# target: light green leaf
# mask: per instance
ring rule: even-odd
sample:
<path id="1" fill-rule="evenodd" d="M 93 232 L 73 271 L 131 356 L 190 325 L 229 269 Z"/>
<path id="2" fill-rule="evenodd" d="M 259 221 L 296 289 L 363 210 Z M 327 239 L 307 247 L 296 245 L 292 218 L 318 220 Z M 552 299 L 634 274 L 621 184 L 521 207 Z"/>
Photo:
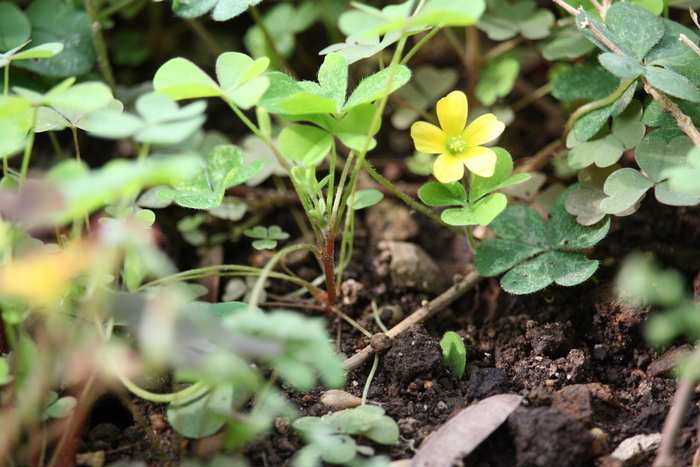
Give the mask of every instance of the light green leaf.
<path id="1" fill-rule="evenodd" d="M 429 182 L 422 186 L 418 191 L 419 198 L 426 204 L 430 206 L 439 207 L 453 205 L 459 205 L 466 206 L 466 192 L 462 184 L 458 182 L 454 182 L 447 184 L 436 182 Z"/>
<path id="2" fill-rule="evenodd" d="M 626 109 L 621 113 L 612 119 L 611 132 L 622 144 L 624 149 L 628 150 L 636 147 L 645 135 L 646 131 L 646 126 L 641 120 L 643 110 L 640 102 L 636 100 L 632 100 Z"/>
<path id="3" fill-rule="evenodd" d="M 504 210 L 507 205 L 507 199 L 505 195 L 501 193 L 493 193 L 478 201 L 473 207 L 477 222 L 479 225 L 484 226 L 490 224 L 493 219 Z"/>
<path id="4" fill-rule="evenodd" d="M 32 59 L 49 58 L 58 54 L 64 50 L 64 44 L 59 42 L 50 42 L 33 47 L 14 54 L 11 58 L 11 60 L 21 60 Z"/>
<path id="5" fill-rule="evenodd" d="M 336 109 L 333 113 L 339 112 L 345 102 L 347 89 L 348 73 L 348 63 L 344 56 L 332 53 L 326 56 L 323 63 L 319 69 L 318 76 L 318 80 L 325 96 L 336 101 Z"/>
<path id="6" fill-rule="evenodd" d="M 411 78 L 411 73 L 409 69 L 402 65 L 392 65 L 362 80 L 352 93 L 341 112 L 347 112 L 355 106 L 365 103 L 370 103 L 381 98 L 385 92 L 390 93 L 404 85 Z"/>
<path id="7" fill-rule="evenodd" d="M 455 332 L 450 331 L 445 333 L 443 337 L 440 341 L 440 346 L 442 350 L 443 360 L 456 376 L 460 380 L 464 373 L 466 367 L 467 351 L 462 338 Z"/>
<path id="8" fill-rule="evenodd" d="M 213 80 L 196 65 L 190 61 L 179 57 L 168 61 L 159 68 L 154 77 L 153 82 L 154 88 L 158 93 L 166 95 L 175 100 L 215 96 L 220 96 L 222 92 L 217 83 Z"/>
<path id="9" fill-rule="evenodd" d="M 208 0 L 186 1 L 181 0 L 173 2 L 173 12 L 179 16 L 185 18 L 194 18 L 203 15 L 213 9 L 211 17 L 216 21 L 226 21 L 245 12 L 250 6 L 259 4 L 262 0 Z"/>
<path id="10" fill-rule="evenodd" d="M 594 163 L 600 167 L 607 167 L 616 163 L 622 155 L 624 151 L 624 147 L 618 138 L 611 134 L 609 134 L 601 138 L 590 140 L 571 149 L 568 156 L 568 162 L 571 167 L 577 169 L 582 169 Z"/>
<path id="11" fill-rule="evenodd" d="M 281 102 L 280 107 L 283 113 L 287 113 L 295 115 L 322 113 L 329 113 L 333 114 L 337 112 L 337 104 L 335 100 L 321 95 L 309 92 L 298 92 L 287 98 Z"/>
<path id="12" fill-rule="evenodd" d="M 675 138 L 668 143 L 659 137 L 653 136 L 648 136 L 642 140 L 635 151 L 635 158 L 640 167 L 653 182 L 659 182 L 663 180 L 663 172 L 668 169 L 675 167 L 681 167 L 686 166 L 686 155 L 694 146 L 690 138 L 684 135 Z"/>
<path id="13" fill-rule="evenodd" d="M 505 55 L 493 60 L 487 63 L 481 71 L 479 75 L 479 80 L 475 89 L 475 96 L 486 106 L 490 106 L 494 104 L 498 98 L 504 97 L 512 91 L 516 79 L 520 70 L 520 63 L 515 57 Z"/>
<path id="14" fill-rule="evenodd" d="M 361 104 L 351 109 L 333 129 L 333 134 L 339 138 L 346 146 L 357 151 L 361 151 L 364 147 L 366 140 L 370 137 L 369 133 L 372 122 L 377 109 L 372 104 Z M 368 149 L 370 150 L 374 148 L 376 144 L 375 140 L 371 139 Z M 379 125 L 376 130 L 379 131 Z"/>
<path id="15" fill-rule="evenodd" d="M 293 160 L 302 161 L 308 166 L 313 166 L 320 162 L 329 152 L 333 143 L 333 139 L 331 135 L 322 129 L 305 125 L 295 125 L 286 128 L 280 133 L 279 140 L 280 149 L 285 157 Z"/>
<path id="16" fill-rule="evenodd" d="M 358 210 L 366 208 L 372 206 L 376 204 L 383 199 L 384 195 L 378 190 L 374 189 L 358 190 L 354 195 L 352 206 L 354 210 Z"/>

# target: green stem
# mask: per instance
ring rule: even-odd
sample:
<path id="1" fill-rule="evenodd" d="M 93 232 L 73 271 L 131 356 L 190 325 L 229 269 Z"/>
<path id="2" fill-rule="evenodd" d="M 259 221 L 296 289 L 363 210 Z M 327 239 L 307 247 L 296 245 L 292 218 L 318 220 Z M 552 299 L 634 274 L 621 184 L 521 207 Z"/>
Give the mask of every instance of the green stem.
<path id="1" fill-rule="evenodd" d="M 435 27 L 422 38 L 418 43 L 414 45 L 408 53 L 403 58 L 400 63 L 402 64 L 406 64 L 418 50 L 443 28 L 440 24 L 439 26 Z"/>
<path id="2" fill-rule="evenodd" d="M 27 137 L 27 141 L 24 152 L 23 157 L 20 173 L 19 180 L 19 190 L 23 187 L 27 174 L 32 150 L 35 137 L 34 127 L 36 116 L 36 109 L 34 109 L 33 114 L 32 120 L 32 124 Z"/>
<path id="3" fill-rule="evenodd" d="M 260 272 L 260 274 L 250 294 L 249 303 L 252 306 L 256 306 L 260 299 L 264 286 L 265 281 L 272 271 L 272 269 L 281 258 L 295 251 L 303 249 L 314 251 L 317 251 L 314 246 L 307 244 L 300 244 L 296 245 L 292 245 L 282 249 L 274 255 Z"/>
<path id="4" fill-rule="evenodd" d="M 256 25 L 260 28 L 271 51 L 274 58 L 282 69 L 293 78 L 296 80 L 296 77 L 292 68 L 283 56 L 279 52 L 271 35 L 264 22 L 264 20 L 256 6 L 250 4 L 249 11 Z"/>
<path id="5" fill-rule="evenodd" d="M 116 81 L 108 58 L 107 49 L 102 32 L 100 20 L 96 5 L 94 0 L 84 0 L 87 12 L 91 25 L 91 29 L 96 52 L 98 65 L 101 73 L 105 81 L 110 88 L 113 95 L 116 95 Z"/>
<path id="6" fill-rule="evenodd" d="M 368 376 L 363 390 L 362 399 L 362 405 L 365 405 L 371 382 L 378 367 L 379 359 L 379 354 L 375 353 L 372 367 Z"/>
<path id="7" fill-rule="evenodd" d="M 259 276 L 262 270 L 251 266 L 233 265 L 216 265 L 182 272 L 158 279 L 152 281 L 142 285 L 140 289 L 156 286 L 164 285 L 175 282 L 181 282 L 211 277 Z M 269 277 L 275 279 L 285 280 L 305 288 L 312 295 L 317 296 L 322 292 L 321 289 L 309 282 L 299 278 L 276 272 L 270 272 Z"/>
<path id="8" fill-rule="evenodd" d="M 565 126 L 564 135 L 566 135 L 572 130 L 575 123 L 586 114 L 592 111 L 609 105 L 616 101 L 636 80 L 636 79 L 629 79 L 625 81 L 610 95 L 602 99 L 585 104 L 574 111 L 571 115 Z"/>
<path id="9" fill-rule="evenodd" d="M 132 393 L 141 398 L 152 402 L 161 403 L 168 403 L 178 401 L 190 396 L 207 387 L 207 385 L 201 381 L 197 382 L 186 388 L 175 393 L 169 393 L 165 394 L 155 393 L 146 390 L 139 387 L 132 381 L 124 375 L 117 375 L 122 382 Z"/>
<path id="10" fill-rule="evenodd" d="M 461 235 L 464 235 L 464 231 L 458 227 L 444 223 L 440 217 L 426 206 L 416 201 L 386 179 L 380 174 L 365 160 L 363 162 L 363 166 L 374 179 L 389 190 L 398 198 L 415 210 L 427 216 L 433 220 L 440 223 L 452 231 Z"/>
<path id="11" fill-rule="evenodd" d="M 217 57 L 226 51 L 219 44 L 212 34 L 196 19 L 186 19 L 185 21 L 186 25 L 190 28 L 212 54 Z"/>
<path id="12" fill-rule="evenodd" d="M 138 153 L 137 160 L 140 162 L 144 162 L 149 154 L 151 143 L 144 142 L 141 146 Z"/>
<path id="13" fill-rule="evenodd" d="M 78 138 L 77 128 L 75 127 L 71 127 L 72 132 L 75 151 L 76 157 L 76 159 L 79 163 L 81 160 L 81 155 Z"/>

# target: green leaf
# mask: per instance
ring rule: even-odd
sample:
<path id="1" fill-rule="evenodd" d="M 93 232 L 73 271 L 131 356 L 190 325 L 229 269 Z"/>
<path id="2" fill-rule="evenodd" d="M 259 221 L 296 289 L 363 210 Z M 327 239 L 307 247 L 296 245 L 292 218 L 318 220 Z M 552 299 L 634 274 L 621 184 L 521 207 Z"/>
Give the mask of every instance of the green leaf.
<path id="1" fill-rule="evenodd" d="M 301 161 L 308 166 L 314 166 L 320 162 L 329 152 L 333 143 L 333 139 L 331 135 L 322 129 L 305 125 L 296 125 L 285 128 L 280 134 L 279 139 L 280 149 L 284 156 L 294 160 Z"/>
<path id="2" fill-rule="evenodd" d="M 297 92 L 280 103 L 280 108 L 283 113 L 287 113 L 295 115 L 322 113 L 329 113 L 333 114 L 337 112 L 337 105 L 335 100 L 321 95 L 309 92 Z"/>
<path id="3" fill-rule="evenodd" d="M 613 74 L 624 79 L 634 79 L 644 74 L 644 67 L 639 62 L 632 58 L 612 53 L 603 53 L 598 56 L 601 65 Z"/>
<path id="4" fill-rule="evenodd" d="M 29 20 L 23 11 L 16 4 L 6 1 L 0 2 L 0 51 L 8 51 L 25 43 L 30 39 L 31 31 L 31 26 Z"/>
<path id="5" fill-rule="evenodd" d="M 224 414 L 228 413 L 232 410 L 235 387 L 229 383 L 212 388 L 205 388 L 188 397 L 169 404 L 167 412 L 168 420 L 175 430 L 183 436 L 195 439 L 200 439 L 212 435 L 221 429 L 226 423 L 227 419 Z"/>
<path id="6" fill-rule="evenodd" d="M 577 26 L 584 36 L 605 52 L 612 52 L 600 39 L 593 34 L 589 28 L 582 26 L 588 23 L 594 26 L 608 42 L 620 49 L 624 55 L 630 56 L 636 56 L 632 48 L 628 45 L 628 41 L 621 38 L 602 23 L 593 15 L 585 11 L 583 11 L 576 16 L 576 22 Z"/>
<path id="7" fill-rule="evenodd" d="M 213 9 L 211 17 L 216 21 L 226 21 L 245 12 L 250 6 L 259 4 L 262 0 L 209 0 L 189 1 L 177 0 L 173 2 L 173 12 L 179 16 L 185 18 L 194 18 L 205 14 Z"/>
<path id="8" fill-rule="evenodd" d="M 364 190 L 359 190 L 354 194 L 354 198 L 352 204 L 353 209 L 356 210 L 363 209 L 372 206 L 376 204 L 383 199 L 384 195 L 379 190 L 373 189 L 368 189 Z"/>
<path id="9" fill-rule="evenodd" d="M 293 79 L 284 73 L 278 72 L 269 72 L 264 75 L 269 79 L 270 85 L 258 103 L 258 106 L 264 108 L 271 113 L 285 113 L 280 106 L 282 102 L 294 95 L 303 91 L 300 85 Z"/>
<path id="10" fill-rule="evenodd" d="M 447 224 L 459 226 L 468 225 L 477 225 L 478 223 L 477 216 L 472 207 L 466 206 L 468 207 L 448 209 L 441 214 L 441 220 Z"/>
<path id="11" fill-rule="evenodd" d="M 611 132 L 622 144 L 624 149 L 628 150 L 636 147 L 645 135 L 646 131 L 646 125 L 641 121 L 642 113 L 642 106 L 640 102 L 636 100 L 632 100 L 626 109 L 621 113 L 612 119 Z"/>
<path id="12" fill-rule="evenodd" d="M 502 0 L 489 0 L 488 5 L 488 11 L 479 20 L 477 27 L 486 32 L 489 38 L 496 41 L 501 41 L 509 39 L 520 33 L 526 38 L 534 40 L 546 38 L 549 34 L 549 30 L 555 21 L 554 15 L 548 10 L 536 8 L 536 3 L 530 0 L 522 1 L 512 4 Z"/>
<path id="13" fill-rule="evenodd" d="M 687 154 L 694 146 L 690 138 L 684 135 L 675 138 L 668 143 L 659 137 L 651 136 L 644 138 L 635 151 L 635 158 L 639 166 L 653 182 L 659 182 L 663 180 L 663 172 L 669 168 L 685 166 Z"/>
<path id="14" fill-rule="evenodd" d="M 470 203 L 474 203 L 480 198 L 490 192 L 503 187 L 518 182 L 506 182 L 513 170 L 513 164 L 511 155 L 504 149 L 497 147 L 491 148 L 497 157 L 493 175 L 490 177 L 482 177 L 475 174 L 471 174 L 469 198 Z M 528 177 L 517 176 L 522 181 Z"/>
<path id="15" fill-rule="evenodd" d="M 418 14 L 412 18 L 409 24 L 412 26 L 436 26 L 440 25 L 449 26 L 466 26 L 476 23 L 485 10 L 485 2 L 482 0 L 472 0 L 468 2 L 455 2 L 452 0 L 428 0 Z"/>
<path id="16" fill-rule="evenodd" d="M 501 193 L 493 193 L 478 201 L 473 207 L 477 222 L 479 225 L 484 226 L 490 224 L 493 219 L 504 210 L 507 205 L 507 199 L 505 195 Z"/>
<path id="17" fill-rule="evenodd" d="M 607 167 L 616 163 L 620 158 L 624 151 L 624 147 L 618 138 L 611 134 L 606 135 L 606 136 L 588 141 L 571 149 L 568 156 L 568 162 L 571 167 L 577 169 L 581 169 L 589 166 L 594 163 L 600 167 Z"/>
<path id="18" fill-rule="evenodd" d="M 600 205 L 602 211 L 608 213 L 614 214 L 629 209 L 637 204 L 642 198 L 648 189 L 654 186 L 653 182 L 636 170 L 631 168 L 624 168 L 615 172 L 608 177 L 604 186 L 604 193 L 610 197 L 603 200 Z"/>
<path id="19" fill-rule="evenodd" d="M 203 114 L 207 104 L 202 101 L 193 102 L 181 108 L 170 98 L 164 95 L 152 93 L 140 96 L 136 102 L 136 109 L 139 115 L 123 114 L 116 110 L 103 110 L 91 113 L 83 118 L 83 123 L 95 134 L 102 137 L 116 139 L 132 136 L 138 141 L 156 144 L 177 144 L 185 140 L 200 128 L 206 118 Z"/>
<path id="20" fill-rule="evenodd" d="M 515 57 L 505 55 L 490 61 L 483 67 L 479 75 L 479 80 L 475 89 L 475 96 L 486 106 L 490 106 L 494 104 L 498 98 L 504 97 L 509 94 L 512 90 L 520 70 L 520 63 Z"/>
<path id="21" fill-rule="evenodd" d="M 436 182 L 429 182 L 422 186 L 418 191 L 419 198 L 426 204 L 430 206 L 439 207 L 453 205 L 459 205 L 466 206 L 466 191 L 460 182 L 454 182 L 447 184 Z"/>
<path id="22" fill-rule="evenodd" d="M 669 186 L 675 192 L 692 195 L 700 193 L 700 148 L 695 147 L 688 152 L 687 159 L 688 166 L 667 168 L 662 172 L 661 177 L 668 178 Z"/>
<path id="23" fill-rule="evenodd" d="M 574 59 L 590 53 L 595 47 L 592 43 L 585 38 L 578 30 L 575 25 L 567 25 L 554 31 L 549 41 L 542 46 L 542 53 L 545 59 L 551 62 L 566 59 Z"/>
<path id="24" fill-rule="evenodd" d="M 652 47 L 658 43 L 664 33 L 663 24 L 659 18 L 645 9 L 630 2 L 619 2 L 612 5 L 607 12 L 605 18 L 606 24 L 611 31 L 616 34 L 625 45 L 626 48 L 632 51 L 633 55 L 637 60 L 641 61 Z"/>
<path id="25" fill-rule="evenodd" d="M 196 65 L 190 61 L 186 59 L 178 57 L 170 60 L 163 64 L 157 71 L 153 79 L 153 84 L 154 88 L 158 93 L 166 95 L 175 100 L 215 96 L 220 96 L 222 92 L 217 83 L 213 80 Z"/>
<path id="26" fill-rule="evenodd" d="M 364 103 L 370 103 L 381 98 L 385 93 L 391 93 L 405 84 L 411 78 L 411 72 L 406 66 L 400 65 L 392 65 L 362 80 L 352 93 L 348 99 L 346 105 L 342 108 L 342 112 L 347 112 L 354 107 Z"/>
<path id="27" fill-rule="evenodd" d="M 331 53 L 326 56 L 323 63 L 319 69 L 318 76 L 318 81 L 323 91 L 323 94 L 336 102 L 336 109 L 333 113 L 339 112 L 345 102 L 347 89 L 348 73 L 348 64 L 346 58 L 338 54 Z"/>
<path id="28" fill-rule="evenodd" d="M 372 104 L 362 104 L 352 108 L 333 129 L 333 134 L 339 138 L 346 146 L 357 151 L 361 151 L 364 148 L 366 141 L 370 136 L 369 134 L 374 116 L 377 110 Z M 372 137 L 368 149 L 374 149 L 376 142 Z M 379 131 L 379 125 L 376 130 Z"/>
<path id="29" fill-rule="evenodd" d="M 694 102 L 700 102 L 700 88 L 691 82 L 684 76 L 668 69 L 648 65 L 645 69 L 645 76 L 651 85 L 672 96 L 687 100 Z"/>
<path id="30" fill-rule="evenodd" d="M 460 380 L 464 373 L 466 367 L 467 351 L 462 338 L 456 333 L 451 331 L 444 334 L 443 338 L 440 341 L 440 346 L 442 350 L 443 360 L 445 363 Z"/>
<path id="31" fill-rule="evenodd" d="M 620 80 L 596 62 L 571 67 L 558 74 L 552 84 L 553 88 L 551 93 L 558 99 L 564 101 L 575 101 L 579 99 L 589 101 L 599 99 L 609 95 L 619 86 Z"/>
<path id="32" fill-rule="evenodd" d="M 623 93 L 620 97 L 611 104 L 591 111 L 579 118 L 574 125 L 573 130 L 576 137 L 579 141 L 586 141 L 595 135 L 607 122 L 609 117 L 617 115 L 623 111 L 632 99 L 636 86 L 630 85 Z"/>
<path id="33" fill-rule="evenodd" d="M 665 68 L 676 72 L 688 78 L 696 85 L 700 85 L 700 58 L 685 44 L 679 41 L 678 38 L 682 33 L 691 41 L 697 45 L 700 41 L 695 31 L 683 26 L 677 22 L 669 19 L 659 18 L 663 24 L 664 34 L 660 41 L 648 52 L 645 58 L 646 65 L 661 66 Z"/>
<path id="34" fill-rule="evenodd" d="M 190 175 L 197 165 L 193 158 L 185 156 L 172 156 L 165 159 L 150 159 L 145 163 L 120 159 L 113 160 L 99 169 L 91 171 L 84 165 L 74 160 L 65 161 L 55 166 L 49 171 L 46 180 L 57 185 L 63 198 L 64 207 L 53 213 L 52 220 L 59 224 L 72 221 L 77 216 L 85 215 L 105 206 L 107 198 L 116 199 L 132 196 L 150 186 L 168 184 L 172 181 Z"/>
<path id="35" fill-rule="evenodd" d="M 501 285 L 505 291 L 518 295 L 534 293 L 554 283 L 564 286 L 578 285 L 592 276 L 598 266 L 598 261 L 587 259 L 584 253 L 567 251 L 552 251 L 539 256 L 512 269 L 501 280 Z"/>
<path id="36" fill-rule="evenodd" d="M 572 188 L 570 188 L 558 197 L 553 206 L 549 222 L 546 228 L 540 215 L 530 207 L 522 206 L 507 207 L 492 223 L 492 231 L 502 238 L 485 240 L 478 248 L 474 260 L 475 266 L 482 275 L 491 276 L 510 270 L 501 280 L 501 284 L 505 291 L 516 294 L 532 293 L 554 283 L 566 286 L 578 284 L 591 276 L 597 268 L 598 262 L 587 259 L 584 253 L 571 250 L 588 248 L 598 242 L 607 234 L 610 224 L 609 218 L 590 226 L 583 226 L 577 223 L 575 217 L 565 211 L 565 201 Z"/>
<path id="37" fill-rule="evenodd" d="M 321 55 L 332 53 L 336 53 L 344 56 L 349 64 L 355 63 L 356 61 L 373 56 L 399 40 L 404 35 L 398 31 L 393 31 L 386 34 L 380 42 L 378 34 L 367 38 L 357 35 L 348 35 L 344 43 L 333 44 L 323 49 L 318 53 Z"/>
<path id="38" fill-rule="evenodd" d="M 60 0 L 36 0 L 30 4 L 26 11 L 32 27 L 32 45 L 36 46 L 48 43 L 62 43 L 64 48 L 60 55 L 49 58 L 40 58 L 34 61 L 24 60 L 16 65 L 46 76 L 53 77 L 65 77 L 81 75 L 91 71 L 96 59 L 90 24 L 86 13 L 72 7 Z"/>
<path id="39" fill-rule="evenodd" d="M 262 161 L 258 161 L 244 167 L 244 155 L 239 147 L 231 145 L 221 145 L 214 148 L 208 155 L 206 168 L 202 167 L 173 183 L 173 189 L 163 189 L 158 191 L 158 195 L 161 199 L 174 201 L 184 207 L 203 210 L 215 208 L 222 203 L 224 195 L 226 189 L 244 182 L 256 174 L 262 165 Z"/>

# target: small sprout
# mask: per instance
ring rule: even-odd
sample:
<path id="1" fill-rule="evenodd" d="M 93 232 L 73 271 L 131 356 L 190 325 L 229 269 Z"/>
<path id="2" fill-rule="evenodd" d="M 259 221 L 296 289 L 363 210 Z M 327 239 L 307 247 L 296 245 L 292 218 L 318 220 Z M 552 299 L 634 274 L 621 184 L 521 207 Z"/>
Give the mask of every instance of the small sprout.
<path id="1" fill-rule="evenodd" d="M 457 376 L 460 380 L 462 377 L 466 367 L 467 351 L 462 339 L 459 335 L 451 331 L 444 334 L 440 342 L 444 361 Z"/>
<path id="2" fill-rule="evenodd" d="M 244 234 L 249 237 L 260 239 L 253 241 L 252 246 L 258 250 L 269 249 L 274 249 L 277 245 L 277 241 L 289 238 L 289 234 L 285 232 L 277 225 L 273 225 L 268 228 L 261 226 L 256 226 L 251 229 L 244 230 Z"/>

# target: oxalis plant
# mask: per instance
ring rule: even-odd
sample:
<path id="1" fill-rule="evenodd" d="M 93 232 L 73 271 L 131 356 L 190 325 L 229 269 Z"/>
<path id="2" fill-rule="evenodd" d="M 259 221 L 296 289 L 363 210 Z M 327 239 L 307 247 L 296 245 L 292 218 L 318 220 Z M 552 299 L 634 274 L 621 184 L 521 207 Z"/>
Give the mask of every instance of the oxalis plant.
<path id="1" fill-rule="evenodd" d="M 379 202 L 381 191 L 357 189 L 363 171 L 415 210 L 468 237 L 475 250 L 474 264 L 483 276 L 501 275 L 501 287 L 514 294 L 532 293 L 552 284 L 575 286 L 593 275 L 599 265 L 583 253 L 606 236 L 612 215 L 630 215 L 650 189 L 662 204 L 698 205 L 700 158 L 697 33 L 667 18 L 661 1 L 575 4 L 558 3 L 569 23 L 556 24 L 554 13 L 527 0 L 514 2 L 509 17 L 501 0 L 458 2 L 451 0 L 411 0 L 379 9 L 359 3 L 336 17 L 328 2 L 281 3 L 259 12 L 260 0 L 176 1 L 169 5 L 214 53 L 211 68 L 178 56 L 159 66 L 148 89 L 128 90 L 118 87 L 109 58 L 129 67 L 147 63 L 149 52 L 139 45 L 107 52 L 102 30 L 141 12 L 145 2 L 73 2 L 34 0 L 24 9 L 11 2 L 0 2 L 0 62 L 4 82 L 0 99 L 0 150 L 4 171 L 0 184 L 0 382 L 2 399 L 0 453 L 19 464 L 44 463 L 47 443 L 42 430 L 50 418 L 60 418 L 68 429 L 55 431 L 50 466 L 73 463 L 72 439 L 95 394 L 106 388 L 126 388 L 143 399 L 168 404 L 168 421 L 183 436 L 200 439 L 224 429 L 224 449 L 233 452 L 269 429 L 276 418 L 297 416 L 279 386 L 306 392 L 318 384 L 341 387 L 346 379 L 321 317 L 307 318 L 278 304 L 264 313 L 259 307 L 269 278 L 297 285 L 293 304 L 346 319 L 362 333 L 371 334 L 341 312 L 338 287 L 352 255 L 355 212 Z M 562 139 L 546 148 L 580 182 L 562 191 L 549 207 L 512 203 L 511 190 L 534 183 L 524 164 L 516 169 L 509 151 L 493 146 L 513 111 L 550 92 L 571 112 Z M 292 425 L 309 444 L 295 458 L 296 465 L 384 463 L 360 438 L 391 445 L 398 437 L 397 425 L 380 409 L 367 404 L 323 418 L 302 418 Z M 269 251 L 264 267 L 228 264 L 179 271 L 160 246 L 156 211 L 173 204 L 192 211 L 176 225 L 186 241 L 200 252 L 248 238 L 254 248 Z M 394 127 L 409 131 L 417 149 L 408 166 L 435 178 L 420 188 L 417 202 L 384 178 L 367 162 L 392 97 L 405 107 L 391 115 Z M 300 243 L 284 244 L 290 235 L 276 225 L 260 225 L 270 209 L 230 195 L 231 190 L 271 177 L 281 191 L 291 187 L 300 204 L 299 230 L 308 234 Z M 508 110 L 495 105 L 512 90 L 524 59 L 517 49 L 525 43 L 552 63 L 551 82 Z M 314 81 L 298 80 L 289 64 L 296 37 L 319 20 L 336 42 L 326 47 Z M 409 70 L 409 60 L 439 32 L 462 56 L 473 58 L 464 92 L 457 89 L 459 72 L 423 66 Z M 248 52 L 223 50 L 197 19 L 205 14 L 223 22 L 247 11 L 255 22 L 242 41 Z M 202 130 L 212 99 L 219 99 L 252 134 L 238 146 L 218 132 Z M 193 280 L 213 278 L 241 279 L 245 300 L 211 304 L 199 300 L 206 291 Z M 96 159 L 81 143 L 86 135 L 120 141 L 136 158 L 117 158 L 94 169 L 84 162 Z M 300 278 L 284 262 L 291 254 L 305 250 L 316 255 L 321 275 L 315 282 Z M 450 333 L 442 343 L 446 363 L 461 378 L 467 359 L 460 337 Z M 56 156 L 36 164 L 36 138 L 46 138 Z M 151 387 L 142 373 L 169 373 L 174 387 Z M 480 56 L 477 29 L 501 44 Z M 451 27 L 468 27 L 466 51 Z M 227 222 L 231 231 L 207 234 L 213 222 Z M 66 152 L 59 136 L 64 129 L 73 148 Z M 488 226 L 498 239 L 473 234 Z M 32 167 L 45 167 L 42 176 L 30 175 Z M 71 387 L 63 398 L 52 390 Z M 97 66 L 103 80 L 89 74 Z M 350 85 L 358 69 L 363 78 Z M 634 150 L 634 160 L 621 160 Z"/>

